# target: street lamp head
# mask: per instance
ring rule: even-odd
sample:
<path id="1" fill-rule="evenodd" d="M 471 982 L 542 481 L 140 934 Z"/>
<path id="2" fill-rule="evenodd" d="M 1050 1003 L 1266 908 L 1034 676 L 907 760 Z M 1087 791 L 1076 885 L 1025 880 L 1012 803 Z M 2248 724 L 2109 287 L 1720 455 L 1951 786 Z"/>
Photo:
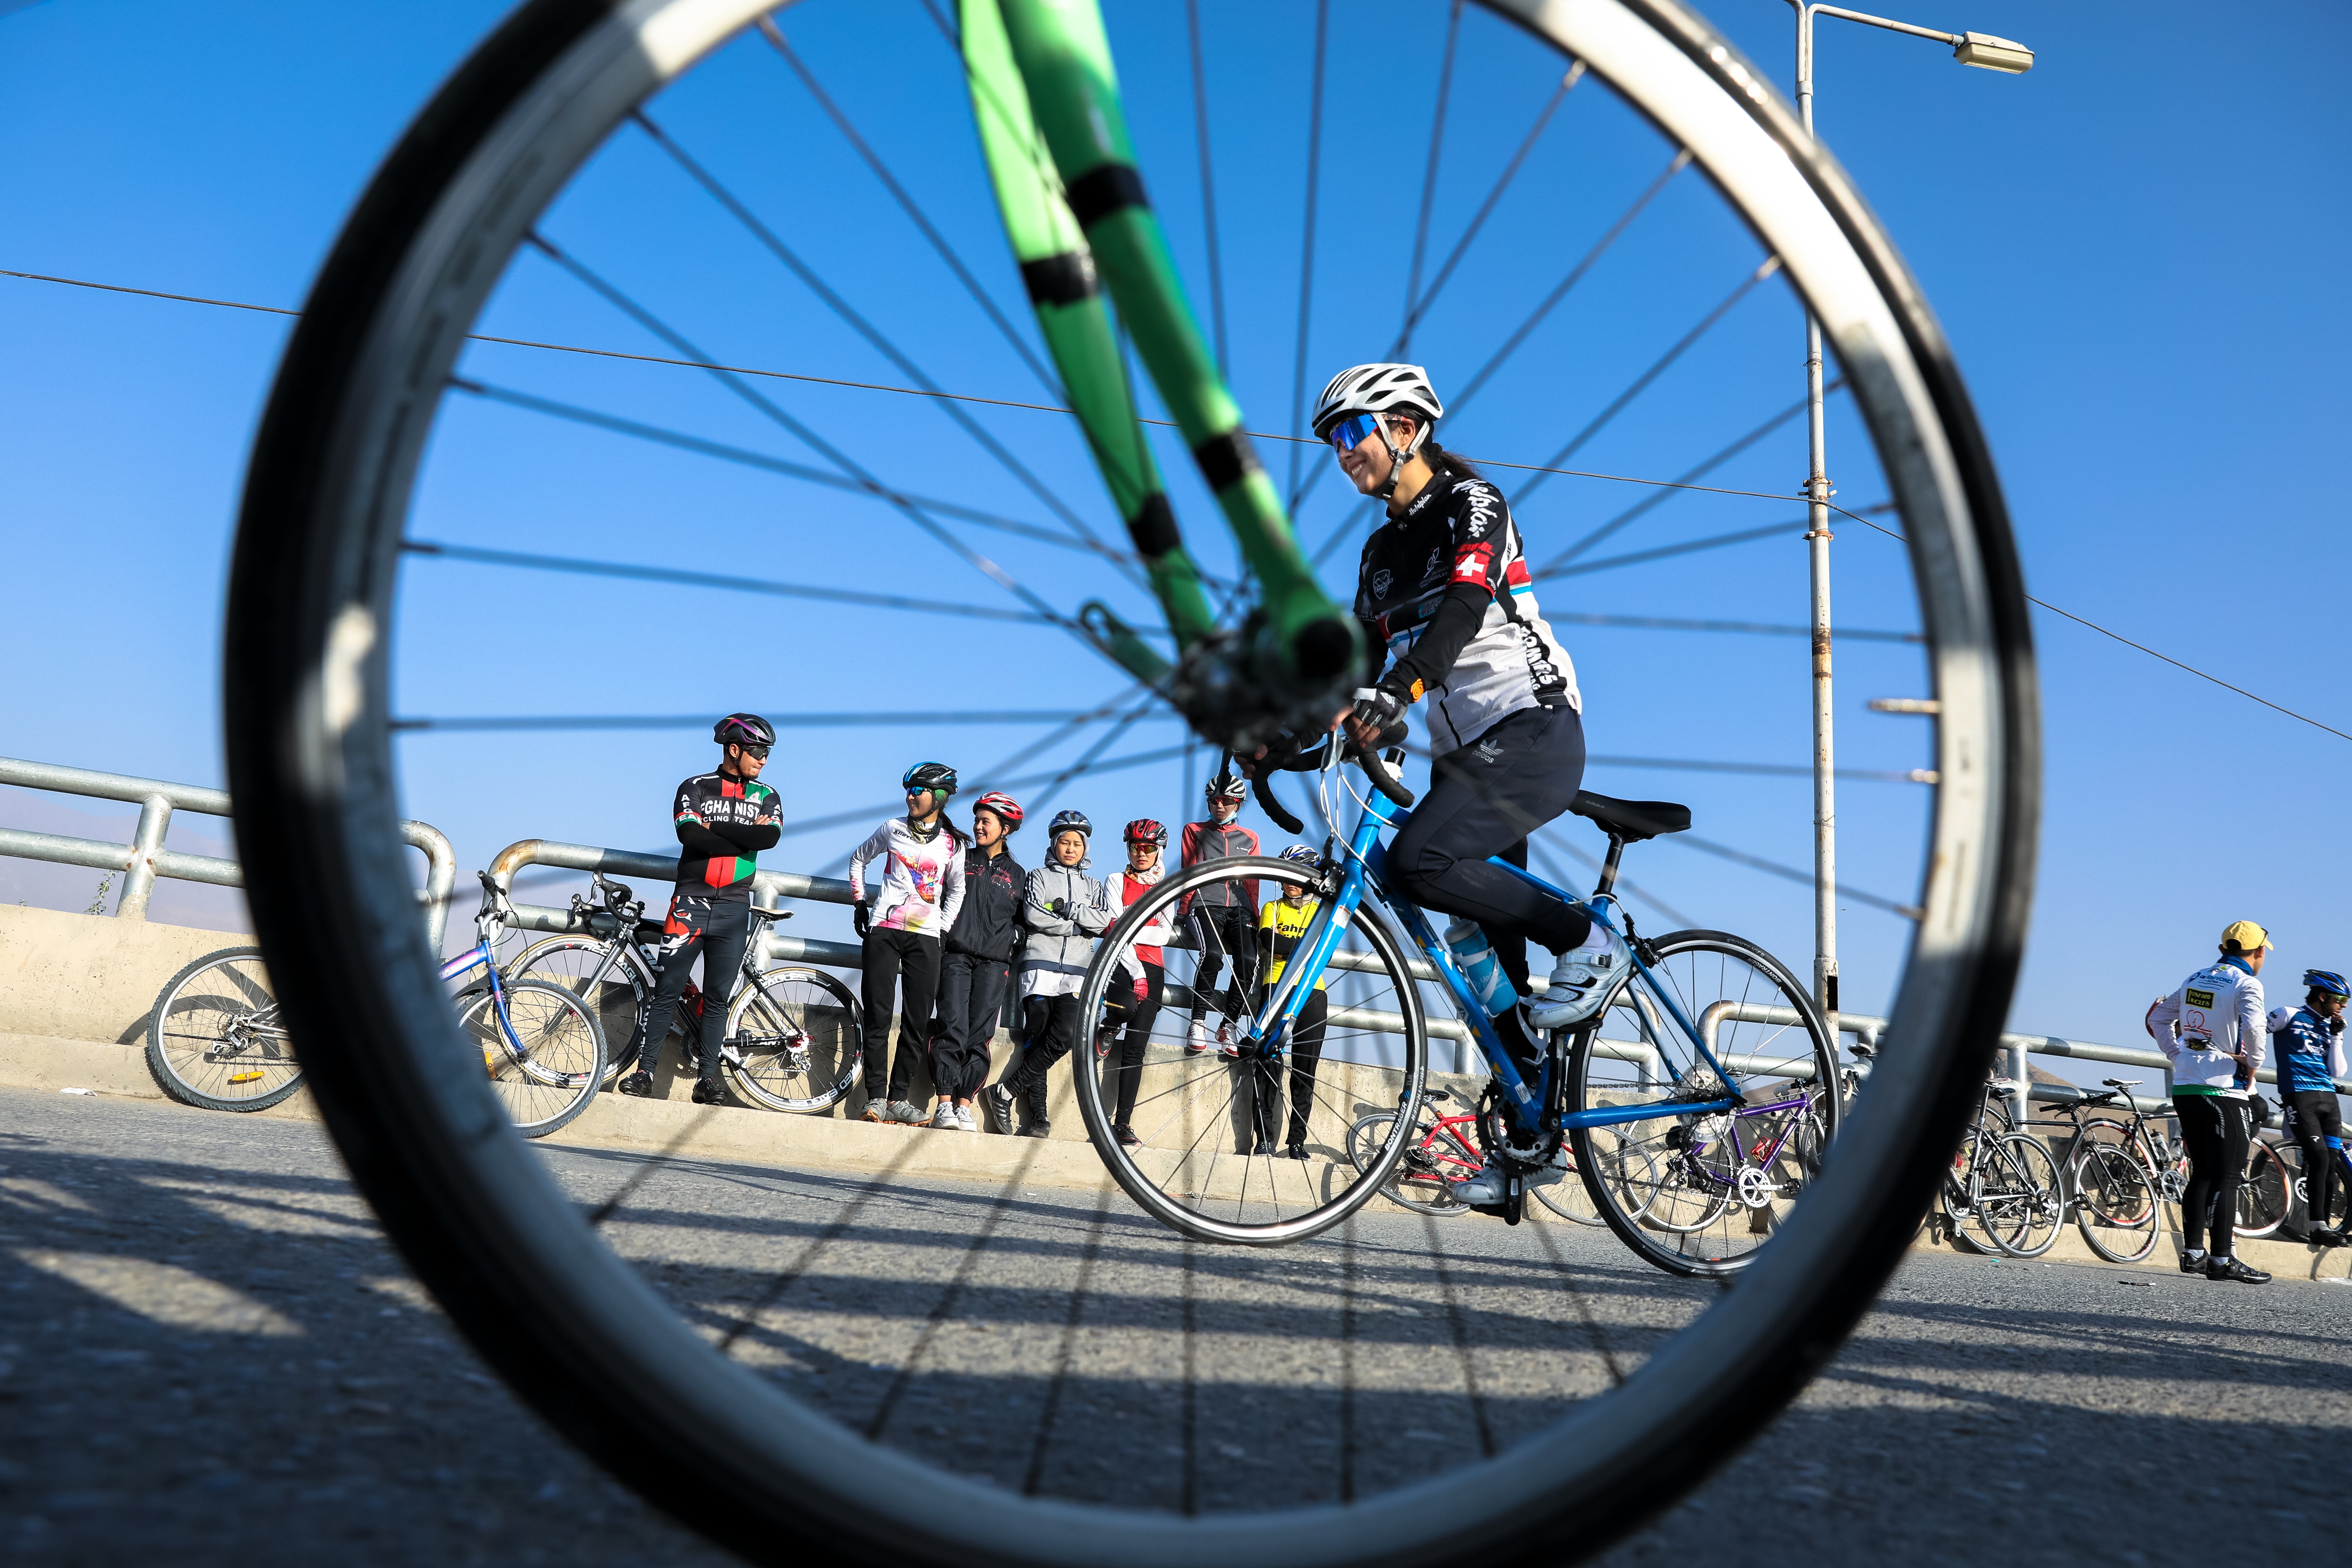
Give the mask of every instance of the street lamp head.
<path id="1" fill-rule="evenodd" d="M 2014 41 L 1976 32 L 1969 32 L 1962 35 L 1954 50 L 1954 58 L 1962 64 L 2008 74 L 2022 74 L 2032 68 L 2033 51 Z"/>

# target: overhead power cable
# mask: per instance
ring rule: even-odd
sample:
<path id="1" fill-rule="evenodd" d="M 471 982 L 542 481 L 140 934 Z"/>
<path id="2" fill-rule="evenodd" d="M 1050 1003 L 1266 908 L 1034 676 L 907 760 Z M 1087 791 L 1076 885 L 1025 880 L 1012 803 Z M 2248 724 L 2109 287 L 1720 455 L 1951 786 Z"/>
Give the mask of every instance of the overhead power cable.
<path id="1" fill-rule="evenodd" d="M 1064 628 L 1092 651 L 1097 647 L 1084 629 L 1010 574 L 1004 568 L 970 546 L 920 506 L 882 487 L 870 472 L 746 383 L 713 367 L 712 372 L 727 388 L 831 462 L 845 474 L 887 498 L 908 520 L 1013 595 Z M 710 363 L 699 348 L 617 288 L 533 231 L 525 239 L 600 296 L 685 355 Z"/>
<path id="2" fill-rule="evenodd" d="M 1074 548 L 1087 546 L 1055 532 L 923 498 L 906 497 L 877 483 L 845 480 L 759 454 L 454 378 L 452 387 L 619 431 L 896 501 L 902 500 L 934 511 Z M 467 334 L 469 341 L 711 372 L 929 397 L 937 397 L 1069 416 L 1068 407 L 976 395 L 926 392 L 916 388 L 719 363 L 707 359 L 676 358 L 485 334 Z M 1570 469 L 1465 454 L 1480 466 L 1676 490 L 1779 500 L 1803 500 L 1801 496 L 1596 471 Z M 2336 737 L 2352 741 L 2352 733 L 2296 711 L 2028 594 L 2033 604 L 2199 678 Z M 0 277 L 292 318 L 303 313 L 296 310 L 0 268 Z M 1250 430 L 1253 438 L 1317 447 L 1312 437 Z M 1832 502 L 1832 509 L 1904 543 L 1903 535 Z M 1536 577 L 1571 574 L 1565 570 L 1537 572 Z M 1845 384 L 1841 377 L 1823 389 L 1832 393 Z M 1140 423 L 1166 426 L 1171 421 L 1145 418 Z M 946 29 L 934 5 L 926 5 Z M 1706 543 L 1734 542 L 1727 536 Z M 1345 536 L 1345 524 L 1333 540 Z"/>
<path id="3" fill-rule="evenodd" d="M 1544 617 L 1549 621 L 1601 627 L 1811 637 L 1811 627 L 1801 625 L 1575 612 L 1547 611 Z M 1925 642 L 1924 633 L 1853 628 L 1840 626 L 1834 634 L 1841 640 L 1856 640 L 1918 645 Z"/>
<path id="4" fill-rule="evenodd" d="M 1748 867 L 1810 888 L 1817 881 L 1813 874 L 1706 839 L 1687 832 L 1661 837 L 1658 842 L 1672 843 Z M 1838 883 L 1835 887 L 1836 893 L 1852 900 L 1916 921 L 1924 917 L 1924 910 Z"/>
<path id="5" fill-rule="evenodd" d="M 772 16 L 762 16 L 757 24 L 761 33 L 929 243 L 1050 395 L 1063 395 L 1058 381 L 969 268 L 956 251 L 852 123 L 784 37 Z"/>
<path id="6" fill-rule="evenodd" d="M 744 466 L 762 469 L 801 481 L 861 495 L 896 506 L 910 507 L 1062 548 L 1096 553 L 1113 559 L 1129 559 L 1102 544 L 1074 537 L 1069 533 L 883 485 L 877 480 L 826 471 L 760 452 L 455 375 L 447 383 L 451 389 L 491 401 Z"/>
<path id="7" fill-rule="evenodd" d="M 1785 764 L 1592 754 L 1586 758 L 1589 766 L 1668 770 L 1811 778 L 1814 772 L 1811 764 Z M 1931 770 L 1873 770 L 1841 767 L 1833 770 L 1837 777 L 1866 782 L 1883 782 L 1932 784 L 1940 781 L 1937 773 Z"/>
<path id="8" fill-rule="evenodd" d="M 1770 538 L 1790 538 L 1790 530 L 1810 528 L 1810 520 L 1801 517 L 1780 523 L 1703 538 L 1570 565 L 1555 572 L 1531 574 L 1538 581 L 1612 570 L 1698 552 L 1727 547 Z M 1885 512 L 1895 510 L 1893 502 L 1885 501 L 1862 510 L 1865 512 Z M 1839 636 L 1851 635 L 1841 629 Z"/>
<path id="9" fill-rule="evenodd" d="M 2336 737 L 2352 741 L 2351 733 L 2287 708 L 2189 664 L 2161 653 L 2096 623 L 2053 605 L 2028 593 L 2023 595 L 2030 603 L 2182 670 Z M 1908 544 L 1903 535 L 1832 503 L 1831 509 L 1901 543 Z"/>
<path id="10" fill-rule="evenodd" d="M 822 587 L 727 574 L 465 546 L 422 540 L 404 540 L 400 548 L 404 553 L 502 567 L 620 579 L 670 583 L 683 585 L 781 597 L 864 605 L 874 608 L 1028 624 L 1052 624 L 1031 611 L 950 603 L 847 589 Z"/>
<path id="11" fill-rule="evenodd" d="M 1672 482 L 1585 535 L 1538 570 L 1538 576 L 1554 573 L 1585 552 L 1672 498 L 1673 490 L 1706 489 L 1692 482 L 1744 451 L 1803 412 L 1810 405 L 1801 398 L 1679 476 Z"/>

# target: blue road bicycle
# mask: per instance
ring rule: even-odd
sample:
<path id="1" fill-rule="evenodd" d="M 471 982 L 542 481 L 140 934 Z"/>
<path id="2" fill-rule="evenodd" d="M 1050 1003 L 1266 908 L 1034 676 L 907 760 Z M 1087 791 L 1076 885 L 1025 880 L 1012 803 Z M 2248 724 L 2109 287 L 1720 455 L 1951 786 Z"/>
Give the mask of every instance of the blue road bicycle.
<path id="1" fill-rule="evenodd" d="M 1531 1078 L 1502 1048 L 1454 952 L 1421 910 L 1396 895 L 1385 868 L 1382 832 L 1403 825 L 1411 797 L 1370 758 L 1377 791 L 1357 795 L 1333 756 L 1319 773 L 1318 803 L 1335 826 L 1351 795 L 1361 809 L 1351 830 L 1327 838 L 1320 865 L 1270 858 L 1211 861 L 1172 875 L 1132 906 L 1099 945 L 1080 999 L 1082 1018 L 1108 1046 L 1095 1072 L 1080 1072 L 1078 1099 L 1093 1141 L 1123 1188 L 1153 1216 L 1196 1240 L 1261 1245 L 1290 1243 L 1330 1228 L 1383 1191 L 1425 1211 L 1439 1177 L 1413 1164 L 1431 1145 L 1433 1079 L 1448 1104 L 1476 1105 L 1479 1151 L 1507 1174 L 1497 1217 L 1517 1224 L 1528 1195 L 1580 1180 L 1602 1220 L 1643 1258 L 1678 1275 L 1722 1275 L 1750 1261 L 1817 1175 L 1842 1111 L 1838 1056 L 1825 1020 L 1792 973 L 1754 942 L 1702 929 L 1643 938 L 1613 891 L 1626 846 L 1690 826 L 1686 806 L 1580 794 L 1571 808 L 1607 835 L 1610 851 L 1586 911 L 1629 940 L 1635 964 L 1593 1018 L 1552 1034 Z M 1194 956 L 1191 985 L 1166 984 L 1146 1040 L 1131 1038 L 1137 932 L 1165 916 L 1184 931 Z M 1268 916 L 1277 900 L 1311 915 L 1276 977 Z M 1455 1045 L 1451 1073 L 1432 1065 L 1433 1037 Z M 1260 787 L 1260 801 L 1279 819 L 1289 815 Z"/>
<path id="2" fill-rule="evenodd" d="M 508 926 L 505 894 L 488 872 L 481 872 L 484 900 L 476 918 L 477 943 L 439 966 L 440 981 L 458 986 L 453 995 L 462 1035 L 517 1130 L 526 1137 L 542 1137 L 574 1120 L 600 1090 L 605 1057 L 604 1037 L 596 1017 L 572 993 L 545 981 L 508 978 L 496 963 L 496 945 Z"/>

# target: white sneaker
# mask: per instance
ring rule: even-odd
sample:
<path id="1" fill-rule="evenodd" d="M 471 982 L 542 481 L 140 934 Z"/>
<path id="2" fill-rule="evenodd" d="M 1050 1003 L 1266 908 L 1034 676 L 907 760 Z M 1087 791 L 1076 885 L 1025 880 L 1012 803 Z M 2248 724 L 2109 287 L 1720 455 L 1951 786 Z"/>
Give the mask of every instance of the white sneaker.
<path id="1" fill-rule="evenodd" d="M 1198 1054 L 1206 1052 L 1211 1047 L 1212 1039 L 1204 1020 L 1195 1018 L 1191 1022 L 1187 1033 L 1185 1048 L 1188 1053 Z"/>
<path id="2" fill-rule="evenodd" d="M 1541 1030 L 1556 1029 L 1584 1021 L 1597 1012 L 1631 966 L 1631 955 L 1622 937 L 1596 924 L 1593 933 L 1605 939 L 1605 945 L 1582 946 L 1560 956 L 1549 978 L 1546 996 L 1528 1005 L 1528 1016 Z"/>
<path id="3" fill-rule="evenodd" d="M 970 1104 L 955 1107 L 956 1130 L 967 1133 L 976 1133 L 979 1130 L 973 1109 Z"/>
<path id="4" fill-rule="evenodd" d="M 1486 1164 L 1473 1175 L 1452 1184 L 1452 1191 L 1457 1201 L 1466 1205 L 1495 1205 L 1504 1202 L 1506 1183 L 1504 1173 L 1493 1164 Z"/>
<path id="5" fill-rule="evenodd" d="M 956 1110 L 951 1100 L 943 1098 L 938 1104 L 929 1119 L 929 1125 L 932 1130 L 950 1131 L 959 1130 L 960 1124 Z"/>

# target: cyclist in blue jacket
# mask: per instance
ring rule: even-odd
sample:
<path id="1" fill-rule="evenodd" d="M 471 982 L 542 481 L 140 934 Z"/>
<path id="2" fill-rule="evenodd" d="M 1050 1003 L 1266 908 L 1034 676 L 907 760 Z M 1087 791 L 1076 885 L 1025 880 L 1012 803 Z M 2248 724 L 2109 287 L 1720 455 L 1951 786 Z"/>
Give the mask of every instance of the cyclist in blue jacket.
<path id="1" fill-rule="evenodd" d="M 2301 1150 L 2311 1239 L 2324 1246 L 2342 1246 L 2352 1240 L 2352 1193 L 2347 1193 L 2345 1225 L 2328 1228 L 2342 1147 L 2342 1125 L 2334 1081 L 2348 1076 L 2343 1038 L 2347 998 L 2352 998 L 2352 989 L 2340 973 L 2312 968 L 2302 976 L 2307 994 L 2303 1005 L 2273 1009 L 2267 1019 L 2274 1041 L 2281 1097 L 2289 1109 L 2292 1128 Z"/>

